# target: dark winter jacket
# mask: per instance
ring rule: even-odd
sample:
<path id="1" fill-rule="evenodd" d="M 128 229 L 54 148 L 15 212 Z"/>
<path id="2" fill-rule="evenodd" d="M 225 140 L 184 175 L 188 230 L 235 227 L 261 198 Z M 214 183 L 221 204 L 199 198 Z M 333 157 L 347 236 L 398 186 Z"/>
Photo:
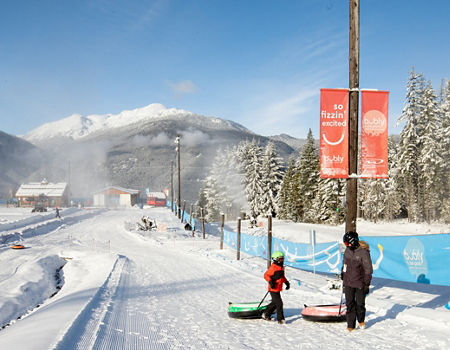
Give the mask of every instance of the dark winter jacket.
<path id="1" fill-rule="evenodd" d="M 369 250 L 359 246 L 355 249 L 351 248 L 352 247 L 347 247 L 344 253 L 342 270 L 343 274 L 343 285 L 354 288 L 362 288 L 365 286 L 369 286 L 371 281 L 373 270 Z"/>
<path id="2" fill-rule="evenodd" d="M 268 270 L 264 273 L 264 278 L 267 282 L 274 281 L 275 283 L 274 287 L 272 288 L 269 282 L 269 288 L 268 290 L 272 292 L 281 292 L 283 288 L 283 283 L 287 282 L 287 280 L 284 273 L 284 268 L 276 263 L 272 263 Z"/>

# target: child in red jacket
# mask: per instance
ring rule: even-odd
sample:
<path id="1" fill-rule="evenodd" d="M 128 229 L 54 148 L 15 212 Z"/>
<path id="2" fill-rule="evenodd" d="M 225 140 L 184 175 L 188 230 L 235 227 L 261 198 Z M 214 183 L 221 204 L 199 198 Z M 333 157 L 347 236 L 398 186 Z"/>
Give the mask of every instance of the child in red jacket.
<path id="1" fill-rule="evenodd" d="M 286 278 L 284 272 L 284 255 L 281 251 L 277 251 L 272 254 L 272 258 L 273 262 L 269 268 L 264 274 L 264 279 L 270 284 L 268 289 L 271 295 L 272 301 L 268 306 L 266 310 L 262 315 L 262 319 L 270 321 L 272 313 L 276 310 L 277 312 L 277 319 L 279 324 L 284 324 L 285 322 L 283 308 L 283 303 L 280 292 L 282 291 L 284 282 L 286 285 L 286 290 L 290 289 L 290 283 Z"/>

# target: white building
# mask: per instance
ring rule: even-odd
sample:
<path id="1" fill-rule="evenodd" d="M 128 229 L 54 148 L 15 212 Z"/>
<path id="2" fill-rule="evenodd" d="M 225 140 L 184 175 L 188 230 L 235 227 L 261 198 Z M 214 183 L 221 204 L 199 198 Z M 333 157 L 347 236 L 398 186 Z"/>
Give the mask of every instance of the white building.
<path id="1" fill-rule="evenodd" d="M 128 207 L 133 206 L 138 203 L 139 195 L 139 190 L 126 189 L 121 187 L 113 186 L 108 187 L 93 194 L 93 202 L 94 206 L 105 207 Z"/>

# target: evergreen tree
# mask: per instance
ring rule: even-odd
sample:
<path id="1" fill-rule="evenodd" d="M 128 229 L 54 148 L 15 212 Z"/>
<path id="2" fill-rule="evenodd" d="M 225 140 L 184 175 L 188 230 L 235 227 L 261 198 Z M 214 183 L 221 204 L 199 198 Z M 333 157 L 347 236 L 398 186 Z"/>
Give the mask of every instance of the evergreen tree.
<path id="1" fill-rule="evenodd" d="M 360 202 L 361 203 L 360 208 L 362 210 L 364 219 L 369 220 L 376 222 L 382 217 L 385 210 L 386 198 L 386 179 L 364 179 L 362 183 L 358 186 L 363 198 Z"/>
<path id="2" fill-rule="evenodd" d="M 317 223 L 338 224 L 343 223 L 345 216 L 344 205 L 343 200 L 345 196 L 345 192 L 346 188 L 344 180 L 340 179 L 332 179 L 329 178 L 325 179 L 319 179 L 317 195 L 314 200 L 317 219 Z"/>
<path id="3" fill-rule="evenodd" d="M 450 80 L 447 80 L 444 88 L 442 94 L 440 117 L 440 121 L 439 138 L 441 146 L 443 162 L 441 171 L 442 175 L 440 178 L 441 182 L 440 201 L 442 203 L 441 212 L 441 217 L 444 222 L 450 223 L 450 151 Z"/>
<path id="4" fill-rule="evenodd" d="M 318 151 L 315 145 L 313 135 L 311 129 L 309 129 L 306 142 L 302 149 L 297 168 L 298 169 L 296 177 L 298 196 L 297 201 L 300 203 L 296 207 L 300 209 L 299 214 L 299 220 L 306 222 L 313 222 L 317 219 L 314 214 L 313 205 L 314 200 L 317 191 L 318 181 L 320 177 L 319 164 Z"/>
<path id="5" fill-rule="evenodd" d="M 385 209 L 383 214 L 383 218 L 387 220 L 392 220 L 400 214 L 401 210 L 402 197 L 403 191 L 399 186 L 398 179 L 398 175 L 399 171 L 397 157 L 397 144 L 391 136 L 388 140 L 388 155 L 389 169 L 388 171 L 389 177 L 386 181 L 385 205 Z"/>
<path id="6" fill-rule="evenodd" d="M 264 157 L 262 163 L 262 174 L 263 192 L 261 197 L 262 207 L 262 213 L 266 215 L 271 215 L 275 217 L 278 210 L 277 203 L 278 196 L 281 188 L 281 184 L 283 176 L 283 166 L 281 158 L 276 153 L 273 142 L 269 142 L 266 147 Z"/>
<path id="7" fill-rule="evenodd" d="M 207 192 L 206 185 L 206 181 L 205 183 L 200 191 L 198 200 L 197 201 L 195 204 L 195 209 L 194 211 L 197 218 L 201 217 L 201 209 L 206 207 L 207 205 L 206 190 Z"/>
<path id="8" fill-rule="evenodd" d="M 209 222 L 220 221 L 221 205 L 222 203 L 220 193 L 221 193 L 221 189 L 216 179 L 212 176 L 208 176 L 205 181 L 205 190 L 204 192 L 206 200 L 205 210 L 206 212 L 205 216 L 205 220 Z"/>
<path id="9" fill-rule="evenodd" d="M 421 101 L 423 106 L 421 110 L 420 118 L 424 124 L 423 133 L 421 136 L 421 147 L 419 155 L 419 164 L 420 170 L 419 187 L 421 195 L 420 212 L 424 214 L 420 218 L 429 221 L 436 218 L 438 212 L 440 207 L 439 198 L 439 192 L 440 188 L 438 179 L 442 175 L 441 171 L 443 162 L 441 145 L 438 132 L 441 128 L 439 117 L 439 107 L 436 95 L 432 87 L 430 82 L 425 85 Z"/>
<path id="10" fill-rule="evenodd" d="M 261 201 L 263 194 L 264 189 L 262 169 L 262 148 L 253 141 L 247 149 L 248 150 L 247 167 L 245 170 L 245 179 L 246 183 L 245 190 L 246 195 L 251 217 L 256 219 L 264 210 L 263 204 Z"/>
<path id="11" fill-rule="evenodd" d="M 401 174 L 401 179 L 406 195 L 406 207 L 408 211 L 408 219 L 411 221 L 417 221 L 419 214 L 419 182 L 420 172 L 419 159 L 421 146 L 420 139 L 420 135 L 422 132 L 422 125 L 419 118 L 422 109 L 421 100 L 423 90 L 424 80 L 421 74 L 416 75 L 412 69 L 407 86 L 406 104 L 398 121 L 399 123 L 404 121 L 406 123 L 400 135 L 400 140 L 398 158 Z"/>
<path id="12" fill-rule="evenodd" d="M 278 197 L 278 218 L 286 220 L 293 220 L 293 204 L 292 200 L 293 194 L 292 195 L 295 179 L 295 171 L 294 160 L 292 156 L 289 160 L 287 170 L 283 178 L 281 185 L 280 193 Z"/>

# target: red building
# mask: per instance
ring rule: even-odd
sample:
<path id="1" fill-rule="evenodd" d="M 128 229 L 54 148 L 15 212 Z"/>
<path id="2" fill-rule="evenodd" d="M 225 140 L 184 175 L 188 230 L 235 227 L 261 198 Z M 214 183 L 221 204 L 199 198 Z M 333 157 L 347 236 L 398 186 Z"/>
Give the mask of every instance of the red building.
<path id="1" fill-rule="evenodd" d="M 166 195 L 162 192 L 148 192 L 147 199 L 147 203 L 148 205 L 157 206 L 166 206 Z"/>

